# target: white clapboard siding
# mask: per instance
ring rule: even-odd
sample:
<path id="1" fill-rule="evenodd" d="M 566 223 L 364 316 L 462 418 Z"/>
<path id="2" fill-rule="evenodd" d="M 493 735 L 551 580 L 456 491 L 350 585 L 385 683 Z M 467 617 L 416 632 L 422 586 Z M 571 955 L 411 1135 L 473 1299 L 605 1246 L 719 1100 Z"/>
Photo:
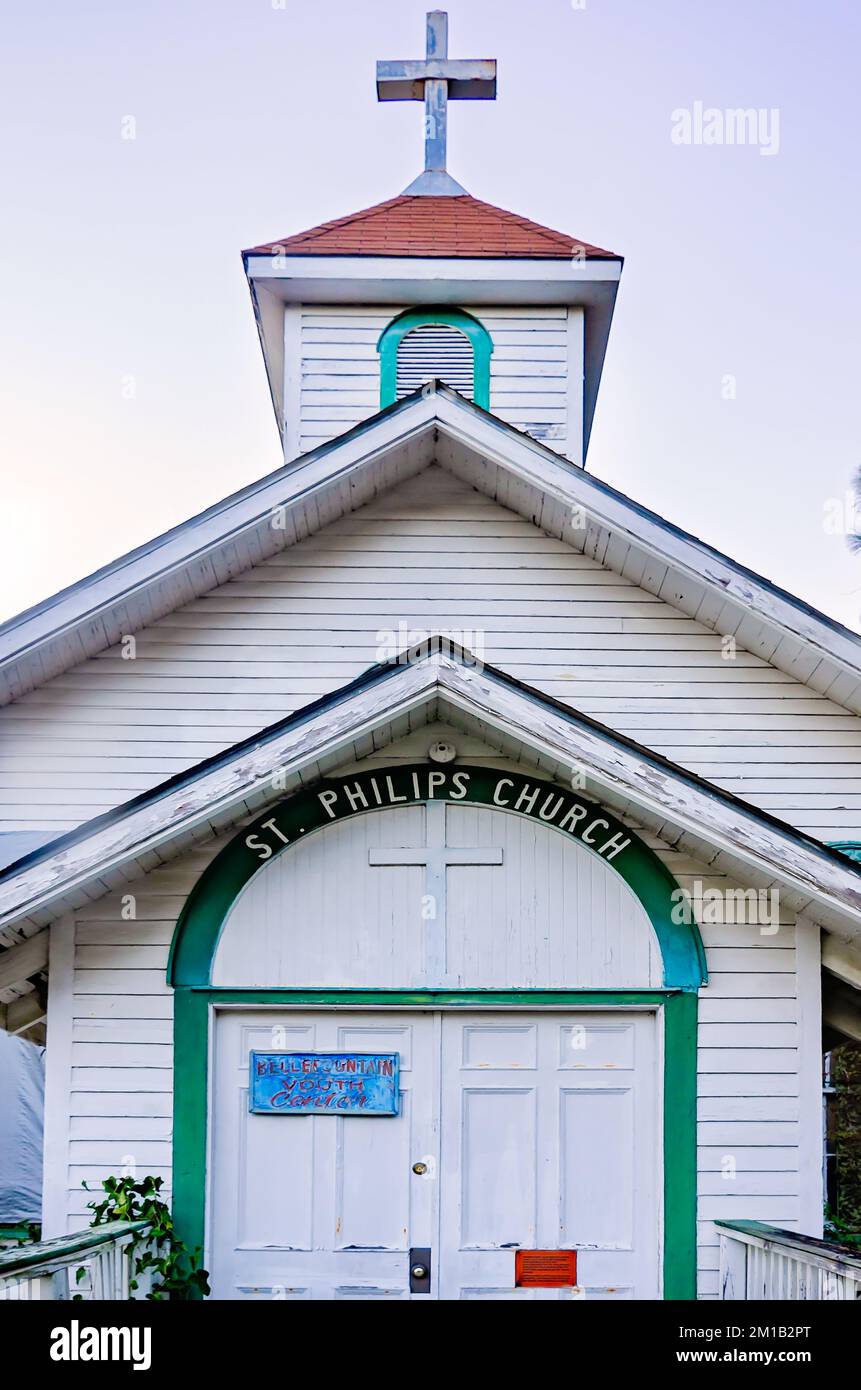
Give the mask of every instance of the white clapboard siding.
<path id="1" fill-rule="evenodd" d="M 715 1297 L 719 1253 L 713 1219 L 740 1217 L 798 1226 L 801 1211 L 798 963 L 793 917 L 783 908 L 776 933 L 763 935 L 757 926 L 702 925 L 711 980 L 700 996 L 698 1111 L 698 1275 L 700 1296 Z M 85 1179 L 92 1187 L 127 1163 L 170 1180 L 172 1099 L 171 994 L 164 983 L 170 939 L 182 902 L 218 846 L 212 844 L 131 884 L 138 917 L 128 922 L 119 895 L 102 899 L 77 913 L 72 1035 L 69 1156 L 66 1176 L 70 1228 L 86 1220 Z M 267 982 L 297 983 L 296 960 L 313 972 L 324 958 L 307 939 L 316 932 L 327 932 L 326 951 L 345 952 L 353 983 L 398 984 L 398 980 L 365 977 L 362 957 L 374 946 L 367 934 L 388 928 L 390 936 L 377 942 L 384 959 L 409 960 L 394 938 L 403 891 L 402 874 L 421 875 L 421 869 L 367 869 L 368 845 L 420 843 L 422 809 L 411 807 L 387 810 L 334 825 L 257 874 L 235 907 L 216 960 L 217 976 L 234 984 L 257 983 L 261 957 L 269 959 Z M 521 957 L 505 939 L 498 983 L 541 978 L 528 945 L 540 939 L 545 888 L 552 870 L 567 904 L 556 916 L 564 920 L 592 878 L 576 880 L 586 856 L 602 880 L 617 879 L 610 868 L 552 830 L 485 808 L 449 807 L 451 840 L 463 845 L 502 845 L 505 868 L 459 869 L 450 884 L 450 915 L 460 934 L 480 943 L 491 920 L 520 920 Z M 618 915 L 625 896 L 612 887 L 599 912 L 593 903 L 591 943 L 575 932 L 586 954 L 569 953 L 553 980 L 561 987 L 588 981 L 654 978 L 654 960 L 634 936 L 637 914 Z M 507 766 L 492 749 L 441 724 L 396 744 L 365 763 L 412 761 L 428 738 L 447 737 L 458 743 L 463 758 Z M 705 866 L 649 836 L 670 871 L 687 889 L 735 886 Z M 365 936 L 337 927 L 345 919 L 355 924 L 356 883 L 378 875 L 372 896 L 365 896 Z M 527 902 L 500 904 L 499 891 L 512 896 L 517 872 L 531 886 Z M 616 947 L 631 954 L 601 967 L 600 953 Z M 483 877 L 481 905 L 464 876 Z M 351 912 L 339 911 L 343 883 L 349 883 Z M 542 858 L 532 840 L 538 830 L 548 857 Z M 516 860 L 524 851 L 523 833 L 531 834 L 527 860 Z M 288 861 L 299 887 L 286 884 Z M 291 936 L 289 922 L 299 920 L 303 931 Z M 652 932 L 639 914 L 644 937 Z M 499 874 L 497 897 L 489 886 Z"/>
<path id="2" fill-rule="evenodd" d="M 761 936 L 758 927 L 702 924 L 710 976 L 708 988 L 701 993 L 698 1041 L 698 1290 L 701 1297 L 717 1297 L 718 1239 L 711 1219 L 757 1219 L 796 1228 L 801 1216 L 799 1054 L 799 1013 L 795 927 L 784 909 L 777 933 Z M 679 874 L 679 882 L 692 889 L 695 876 Z M 715 886 L 716 880 L 699 876 L 704 886 Z"/>
<path id="3" fill-rule="evenodd" d="M 386 307 L 305 306 L 298 309 L 301 359 L 297 453 L 307 452 L 373 415 L 380 409 L 380 376 L 377 344 L 380 334 L 402 309 Z M 480 320 L 492 338 L 490 411 L 524 432 L 549 443 L 558 452 L 567 453 L 569 441 L 568 399 L 570 355 L 579 353 L 582 328 L 579 318 L 572 320 L 577 341 L 570 342 L 568 310 L 563 306 L 486 309 L 462 306 Z M 450 380 L 445 371 L 432 371 L 429 355 L 424 376 L 414 361 L 398 385 L 415 390 L 430 374 Z M 467 395 L 471 394 L 471 374 L 461 370 L 449 383 Z M 571 449 L 581 450 L 579 404 L 570 433 Z"/>
<path id="4" fill-rule="evenodd" d="M 138 633 L 135 660 L 123 660 L 117 647 L 82 664 L 0 711 L 0 830 L 69 829 L 244 739 L 345 682 L 428 632 L 446 631 L 488 661 L 823 840 L 855 838 L 861 819 L 861 720 L 742 648 L 726 661 L 720 637 L 621 575 L 548 535 L 434 466 L 330 527 Z"/>
<path id="5" fill-rule="evenodd" d="M 197 878 L 224 841 L 215 842 L 128 885 L 124 895 L 114 894 L 81 908 L 76 915 L 72 1002 L 67 1190 L 67 1227 L 73 1229 L 88 1221 L 87 1202 L 98 1197 L 102 1178 L 127 1171 L 164 1177 L 166 1193 L 170 1191 L 172 1152 L 173 1062 L 173 995 L 166 983 L 167 957 L 179 913 Z M 85 1180 L 92 1190 L 89 1195 L 82 1186 Z"/>

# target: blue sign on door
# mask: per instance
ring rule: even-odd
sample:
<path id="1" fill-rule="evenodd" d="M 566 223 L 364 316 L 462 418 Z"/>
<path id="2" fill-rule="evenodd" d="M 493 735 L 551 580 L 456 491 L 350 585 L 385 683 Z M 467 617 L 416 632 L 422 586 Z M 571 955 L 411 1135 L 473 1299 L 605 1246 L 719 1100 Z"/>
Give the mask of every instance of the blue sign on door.
<path id="1" fill-rule="evenodd" d="M 397 1115 L 399 1092 L 399 1053 L 317 1053 L 251 1052 L 249 1106 L 251 1113 Z"/>

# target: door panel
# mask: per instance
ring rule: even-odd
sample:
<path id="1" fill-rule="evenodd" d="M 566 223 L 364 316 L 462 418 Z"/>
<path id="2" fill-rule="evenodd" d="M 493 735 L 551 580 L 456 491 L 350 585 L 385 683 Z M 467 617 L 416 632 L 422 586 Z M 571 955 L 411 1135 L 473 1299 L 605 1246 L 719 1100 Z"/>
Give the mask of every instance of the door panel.
<path id="1" fill-rule="evenodd" d="M 629 1087 L 584 1087 L 560 1089 L 560 1222 L 561 1244 L 574 1247 L 632 1248 L 633 1243 L 633 1169 L 634 1145 L 633 1089 Z"/>
<path id="2" fill-rule="evenodd" d="M 460 1191 L 451 1187 L 450 1146 L 442 1159 L 443 1207 L 452 1208 L 459 1199 L 461 1215 L 460 1232 L 464 1249 L 481 1249 L 494 1244 L 532 1246 L 536 1227 L 536 1088 L 482 1085 L 464 1087 L 461 1094 Z"/>
<path id="3" fill-rule="evenodd" d="M 431 1014 L 390 1016 L 329 1013 L 287 1014 L 263 1011 L 254 1014 L 225 1011 L 216 1016 L 212 1138 L 214 1179 L 210 1199 L 214 1298 L 409 1298 L 408 1252 L 411 1245 L 436 1246 L 436 1183 L 413 1176 L 410 1164 L 422 1154 L 436 1172 L 438 1128 L 435 1113 L 439 1082 L 434 1035 L 439 1025 Z M 248 1114 L 248 1057 L 252 1050 L 399 1052 L 401 1103 L 398 1116 Z"/>
<path id="4" fill-rule="evenodd" d="M 533 1300 L 572 1298 L 571 1289 L 514 1289 L 514 1249 L 575 1248 L 578 1252 L 578 1280 L 587 1298 L 658 1297 L 659 1166 L 657 1145 L 655 1016 L 548 1013 L 534 1017 L 451 1013 L 443 1017 L 442 1031 L 440 1296 L 447 1299 L 500 1297 Z"/>

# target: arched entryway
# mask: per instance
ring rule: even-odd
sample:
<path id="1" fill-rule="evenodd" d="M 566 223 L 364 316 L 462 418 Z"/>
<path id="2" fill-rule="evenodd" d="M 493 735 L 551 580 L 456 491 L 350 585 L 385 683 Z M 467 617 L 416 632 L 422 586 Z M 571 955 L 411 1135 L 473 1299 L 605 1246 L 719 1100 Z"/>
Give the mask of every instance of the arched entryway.
<path id="1" fill-rule="evenodd" d="M 704 976 L 697 928 L 675 922 L 674 880 L 654 852 L 611 813 L 562 786 L 491 768 L 385 767 L 321 785 L 283 801 L 235 838 L 204 873 L 179 922 L 169 967 L 176 994 L 175 1216 L 187 1238 L 203 1243 L 209 1169 L 210 1242 L 220 1296 L 268 1296 L 287 1282 L 306 1298 L 408 1293 L 408 1248 L 432 1248 L 436 1288 L 446 1297 L 504 1296 L 507 1280 L 514 1297 L 512 1245 L 579 1246 L 583 1280 L 597 1296 L 693 1296 L 696 991 Z M 401 1140 L 389 1119 L 245 1115 L 248 1053 L 386 1052 L 386 1039 L 404 1064 Z M 224 1204 L 234 1211 L 237 1188 L 248 1194 L 232 1246 L 245 1252 L 224 1284 Z M 331 1246 L 306 1225 L 330 1188 L 341 1193 Z M 284 1167 L 299 1182 L 262 1191 L 260 1176 Z M 510 1190 L 512 1209 L 493 1227 L 502 1189 Z M 314 1163 L 300 1157 L 314 1125 L 318 1132 Z M 363 1172 L 384 1184 L 359 1202 Z M 238 1155 L 254 1153 L 255 1173 L 242 1175 Z M 486 1141 L 498 1158 L 488 1176 Z"/>

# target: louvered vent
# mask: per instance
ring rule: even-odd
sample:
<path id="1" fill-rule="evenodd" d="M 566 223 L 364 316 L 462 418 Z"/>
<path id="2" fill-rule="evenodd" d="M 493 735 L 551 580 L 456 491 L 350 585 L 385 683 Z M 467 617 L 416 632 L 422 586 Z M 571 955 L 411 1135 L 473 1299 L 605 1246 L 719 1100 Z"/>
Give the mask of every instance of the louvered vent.
<path id="1" fill-rule="evenodd" d="M 473 348 L 470 339 L 457 329 L 443 324 L 424 324 L 413 329 L 404 336 L 398 348 L 397 367 L 397 399 L 401 398 L 418 389 L 429 380 L 437 377 L 469 399 L 473 399 Z"/>

